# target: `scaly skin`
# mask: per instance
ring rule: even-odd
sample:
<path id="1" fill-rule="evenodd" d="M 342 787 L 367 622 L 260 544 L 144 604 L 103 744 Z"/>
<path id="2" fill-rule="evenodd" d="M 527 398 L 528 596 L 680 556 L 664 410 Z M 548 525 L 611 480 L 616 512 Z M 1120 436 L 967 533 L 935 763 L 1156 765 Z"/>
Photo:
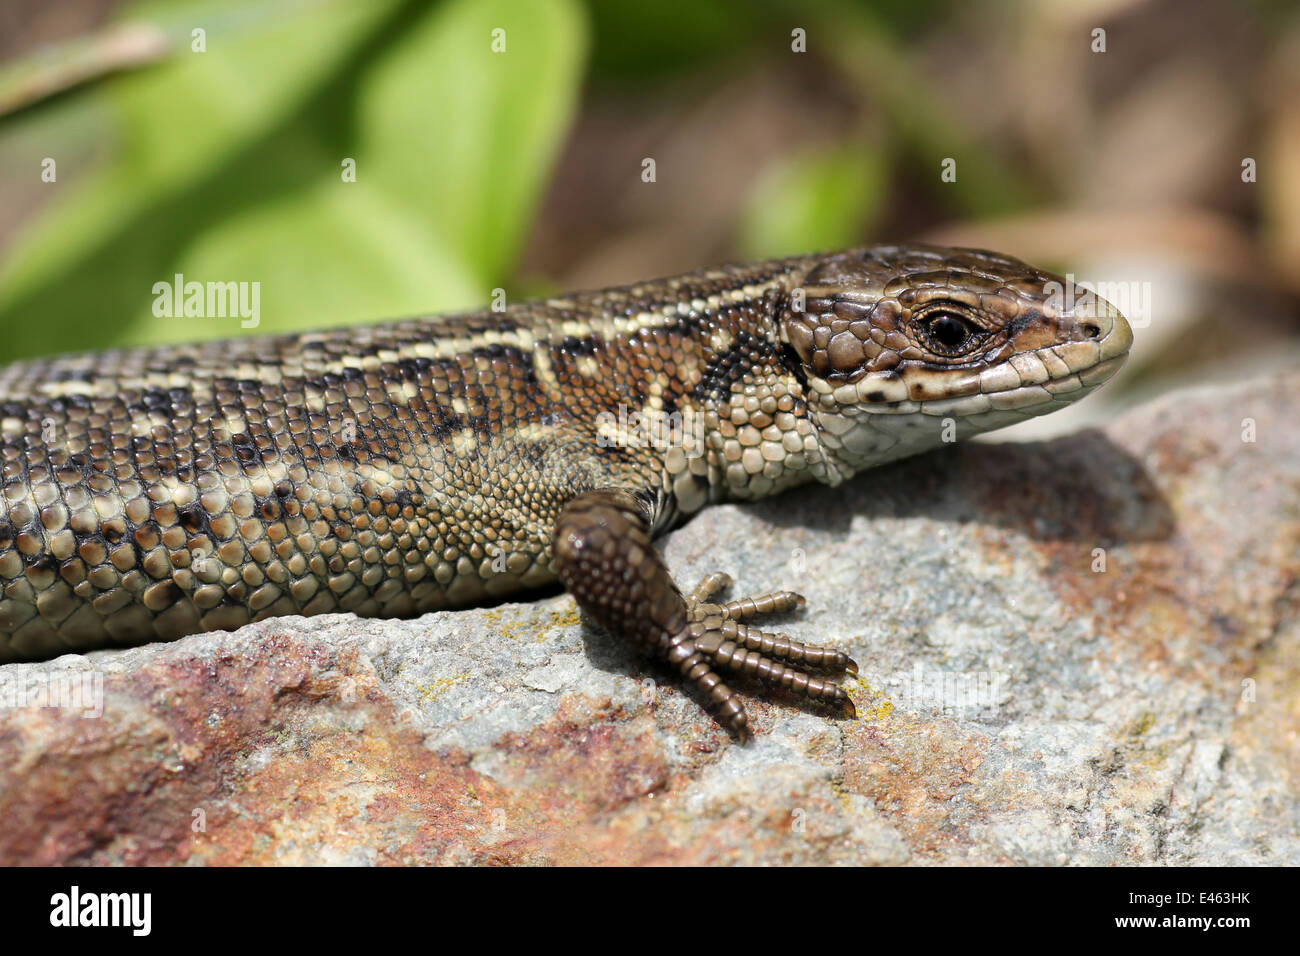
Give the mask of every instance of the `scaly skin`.
<path id="1" fill-rule="evenodd" d="M 515 305 L 506 310 L 420 319 L 293 336 L 70 356 L 0 368 L 0 662 L 177 637 L 281 615 L 351 611 L 364 616 L 403 616 L 472 604 L 559 579 L 596 621 L 666 660 L 699 688 L 720 721 L 743 738 L 746 712 L 714 669 L 750 674 L 818 700 L 849 703 L 838 684 L 803 671 L 853 669 L 845 655 L 753 629 L 743 621 L 803 603 L 789 591 L 724 605 L 709 603 L 722 582 L 714 576 L 683 597 L 650 542 L 653 535 L 715 500 L 759 498 L 811 480 L 834 484 L 877 464 L 1062 407 L 1102 384 L 1122 363 L 1132 338 L 1127 322 L 1107 302 L 1087 296 L 1073 303 L 1066 281 L 995 253 L 914 246 L 883 246 L 710 270 L 621 288 Z"/>

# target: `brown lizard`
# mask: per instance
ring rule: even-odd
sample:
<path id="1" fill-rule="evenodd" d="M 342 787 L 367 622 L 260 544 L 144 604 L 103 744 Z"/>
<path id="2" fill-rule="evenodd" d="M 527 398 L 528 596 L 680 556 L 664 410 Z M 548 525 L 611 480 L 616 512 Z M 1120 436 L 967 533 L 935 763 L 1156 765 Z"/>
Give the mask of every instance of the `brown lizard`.
<path id="1" fill-rule="evenodd" d="M 975 250 L 889 245 L 712 269 L 620 288 L 515 304 L 507 308 L 280 337 L 78 355 L 12 364 L 0 370 L 0 662 L 178 637 L 281 615 L 351 611 L 364 616 L 402 616 L 478 603 L 559 580 L 595 622 L 660 657 L 700 689 L 719 721 L 743 738 L 746 712 L 718 672 L 748 674 L 817 700 L 852 705 L 832 674 L 857 668 L 844 653 L 761 631 L 747 621 L 804 603 L 790 591 L 713 604 L 727 577 L 713 574 L 684 596 L 650 540 L 711 502 L 760 498 L 812 480 L 835 485 L 865 468 L 1066 406 L 1105 382 L 1123 362 L 1132 340 L 1128 323 L 1109 303 L 1010 257 Z"/>

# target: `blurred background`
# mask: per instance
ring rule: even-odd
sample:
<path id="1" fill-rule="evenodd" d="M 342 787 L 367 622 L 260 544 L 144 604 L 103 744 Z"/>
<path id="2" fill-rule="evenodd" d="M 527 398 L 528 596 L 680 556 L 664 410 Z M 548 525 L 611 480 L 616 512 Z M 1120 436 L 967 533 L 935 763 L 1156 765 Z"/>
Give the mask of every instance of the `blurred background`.
<path id="1" fill-rule="evenodd" d="M 0 362 L 63 351 L 288 331 L 484 305 L 499 286 L 513 299 L 681 272 L 722 261 L 904 239 L 991 247 L 1090 282 L 1128 283 L 1143 296 L 1133 357 L 1120 379 L 1074 410 L 1018 426 L 1011 437 L 1058 433 L 1175 386 L 1228 381 L 1300 364 L 1300 8 L 1291 0 L 1092 0 L 823 2 L 694 0 L 689 5 L 591 0 L 171 0 L 4 0 L 0 8 Z M 241 331 L 239 318 L 156 318 L 152 285 L 179 272 L 188 280 L 260 282 L 260 327 Z"/>

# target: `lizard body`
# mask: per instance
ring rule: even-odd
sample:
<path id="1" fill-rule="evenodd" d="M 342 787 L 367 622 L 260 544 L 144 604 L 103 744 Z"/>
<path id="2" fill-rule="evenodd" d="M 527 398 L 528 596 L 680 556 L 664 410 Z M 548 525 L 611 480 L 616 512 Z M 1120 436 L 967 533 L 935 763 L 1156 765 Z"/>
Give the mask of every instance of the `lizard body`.
<path id="1" fill-rule="evenodd" d="M 0 369 L 0 663 L 227 629 L 276 615 L 351 611 L 363 616 L 404 616 L 479 603 L 559 580 L 597 622 L 665 659 L 701 690 L 720 721 L 743 737 L 746 713 L 717 671 L 749 673 L 821 701 L 849 703 L 830 673 L 855 667 L 845 655 L 746 625 L 757 614 L 796 608 L 803 598 L 785 591 L 719 605 L 710 601 L 727 580 L 714 574 L 684 596 L 665 570 L 650 538 L 714 501 L 756 499 L 808 481 L 837 484 L 864 468 L 1071 404 L 1109 378 L 1126 357 L 1132 332 L 1115 308 L 1049 274 L 995 253 L 905 245 L 781 259 L 471 313 L 288 336 L 86 354 L 17 363 Z"/>

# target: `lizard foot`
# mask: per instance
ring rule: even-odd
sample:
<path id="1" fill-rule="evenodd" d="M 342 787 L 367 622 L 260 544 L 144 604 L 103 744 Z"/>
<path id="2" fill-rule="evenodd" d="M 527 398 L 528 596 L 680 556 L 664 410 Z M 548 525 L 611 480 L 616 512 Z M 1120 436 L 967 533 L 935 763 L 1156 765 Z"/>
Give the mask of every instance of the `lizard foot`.
<path id="1" fill-rule="evenodd" d="M 727 574 L 716 572 L 705 577 L 686 597 L 688 616 L 685 639 L 711 666 L 755 677 L 811 699 L 840 705 L 852 716 L 857 711 L 845 690 L 831 679 L 806 673 L 802 668 L 857 674 L 858 664 L 840 650 L 799 642 L 785 634 L 768 632 L 742 623 L 764 614 L 785 612 L 805 605 L 804 597 L 793 591 L 780 591 L 723 603 L 711 603 L 711 599 L 733 582 Z M 744 738 L 747 720 L 737 700 L 715 701 L 730 728 Z M 701 687 L 716 698 L 719 686 L 731 695 L 719 681 L 717 686 Z M 718 680 L 707 667 L 699 676 Z"/>
<path id="2" fill-rule="evenodd" d="M 853 713 L 852 701 L 831 676 L 816 676 L 804 670 L 857 673 L 857 664 L 838 650 L 798 642 L 784 634 L 770 633 L 744 623 L 762 615 L 792 610 L 806 603 L 798 593 L 781 591 L 724 603 L 711 603 L 714 597 L 733 582 L 725 573 L 710 574 L 687 596 L 679 591 L 650 540 L 651 523 L 641 500 L 626 489 L 611 487 L 587 491 L 567 503 L 557 518 L 553 540 L 553 558 L 557 575 L 585 612 L 611 632 L 627 638 L 666 661 L 703 694 L 706 705 L 720 723 L 742 739 L 747 735 L 747 716 L 739 697 L 724 683 L 717 671 L 729 671 L 756 677 L 813 700 L 837 704 Z"/>

